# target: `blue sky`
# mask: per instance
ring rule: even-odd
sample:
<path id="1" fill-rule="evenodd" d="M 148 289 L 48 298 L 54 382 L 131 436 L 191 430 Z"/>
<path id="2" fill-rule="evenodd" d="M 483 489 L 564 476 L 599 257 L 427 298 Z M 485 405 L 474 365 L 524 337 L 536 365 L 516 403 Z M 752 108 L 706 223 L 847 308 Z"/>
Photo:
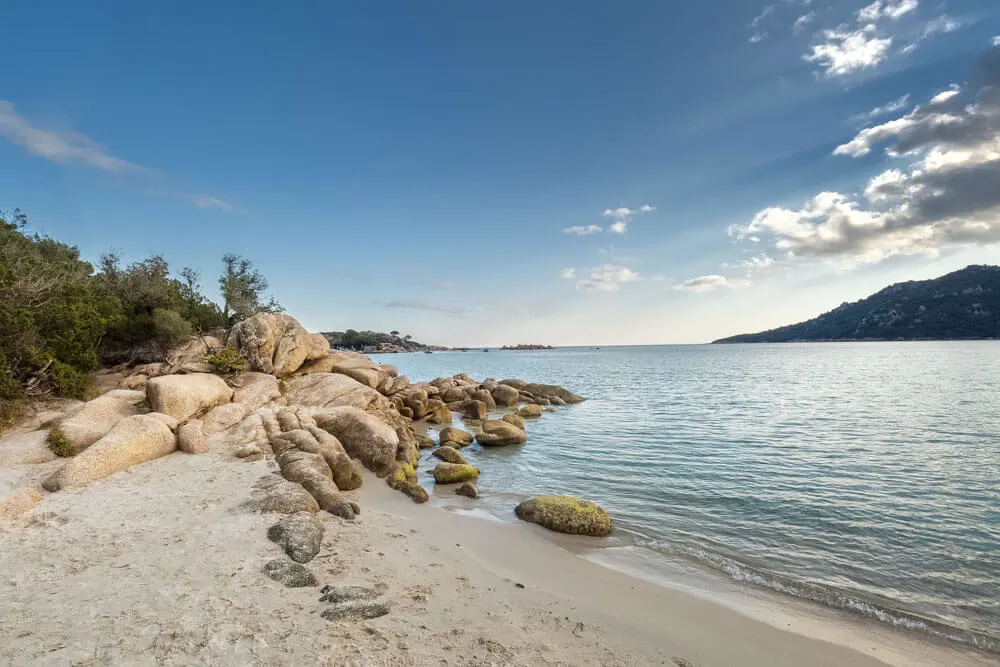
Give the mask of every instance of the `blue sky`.
<path id="1" fill-rule="evenodd" d="M 0 208 L 23 208 L 37 230 L 78 245 L 88 259 L 114 248 L 129 260 L 162 253 L 176 270 L 193 265 L 211 293 L 222 253 L 239 252 L 252 259 L 270 279 L 273 294 L 310 329 L 401 329 L 426 342 L 475 345 L 526 342 L 573 344 L 698 342 L 807 318 L 899 280 L 931 277 L 970 263 L 1000 263 L 1000 155 L 1000 6 L 989 0 L 619 2 L 455 2 L 420 2 L 201 3 L 7 2 L 0 9 L 5 56 L 0 62 Z"/>

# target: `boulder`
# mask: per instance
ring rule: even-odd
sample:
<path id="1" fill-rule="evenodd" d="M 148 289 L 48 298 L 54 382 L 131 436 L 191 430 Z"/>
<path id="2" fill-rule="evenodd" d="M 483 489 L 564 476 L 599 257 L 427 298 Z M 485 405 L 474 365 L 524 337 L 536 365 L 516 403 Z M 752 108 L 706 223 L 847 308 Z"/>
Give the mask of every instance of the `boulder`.
<path id="1" fill-rule="evenodd" d="M 524 417 L 519 414 L 511 413 L 503 415 L 502 420 L 503 421 L 507 422 L 520 429 L 523 430 L 525 429 L 525 422 Z"/>
<path id="2" fill-rule="evenodd" d="M 269 528 L 267 535 L 270 540 L 281 546 L 289 557 L 297 563 L 305 563 L 311 560 L 320 550 L 324 533 L 324 526 L 313 513 L 305 511 L 287 515 Z"/>
<path id="3" fill-rule="evenodd" d="M 348 500 L 341 494 L 332 479 L 332 473 L 321 455 L 292 448 L 276 456 L 282 475 L 288 480 L 301 484 L 313 497 L 321 509 L 353 520 L 354 513 Z"/>
<path id="4" fill-rule="evenodd" d="M 114 425 L 124 418 L 144 412 L 138 405 L 147 398 L 144 392 L 123 389 L 111 391 L 80 406 L 58 421 L 52 430 L 50 441 L 61 456 L 72 456 L 82 451 L 109 432 Z"/>
<path id="5" fill-rule="evenodd" d="M 261 460 L 263 460 L 266 456 L 264 452 L 257 444 L 249 443 L 236 448 L 233 452 L 234 456 L 246 462 L 251 462 Z"/>
<path id="6" fill-rule="evenodd" d="M 349 457 L 339 440 L 327 432 L 315 426 L 285 432 L 272 438 L 272 447 L 276 456 L 291 448 L 321 455 L 331 470 L 332 478 L 340 491 L 359 489 L 363 479 L 359 465 Z"/>
<path id="7" fill-rule="evenodd" d="M 316 425 L 337 438 L 351 457 L 357 459 L 370 470 L 383 477 L 390 472 L 394 464 L 399 438 L 395 430 L 375 417 L 355 407 L 338 407 L 317 412 L 313 416 Z"/>
<path id="8" fill-rule="evenodd" d="M 535 404 L 529 404 L 520 408 L 516 413 L 519 416 L 523 418 L 538 418 L 542 416 L 542 409 L 541 405 Z"/>
<path id="9" fill-rule="evenodd" d="M 433 475 L 436 482 L 440 484 L 448 484 L 472 481 L 478 478 L 479 470 L 473 466 L 466 464 L 460 464 L 443 462 L 437 465 L 433 471 Z"/>
<path id="10" fill-rule="evenodd" d="M 452 413 L 443 402 L 437 399 L 429 399 L 427 403 L 427 421 L 432 424 L 447 424 L 452 422 Z"/>
<path id="11" fill-rule="evenodd" d="M 516 405 L 520 399 L 520 394 L 518 390 L 506 384 L 501 383 L 495 387 L 493 391 L 491 392 L 497 406 L 508 407 Z"/>
<path id="12" fill-rule="evenodd" d="M 446 427 L 439 432 L 439 441 L 442 446 L 449 445 L 455 448 L 463 447 L 472 443 L 474 439 L 472 434 L 464 430 L 453 427 Z"/>
<path id="13" fill-rule="evenodd" d="M 0 441 L 0 468 L 6 468 L 17 465 L 25 465 L 49 462 L 57 458 L 48 442 L 49 430 L 39 430 L 10 437 Z"/>
<path id="14" fill-rule="evenodd" d="M 396 366 L 388 364 L 380 364 L 380 370 L 387 376 L 392 378 L 396 378 L 399 374 L 398 368 Z"/>
<path id="15" fill-rule="evenodd" d="M 272 374 L 281 377 L 291 374 L 300 368 L 314 349 L 315 342 L 310 334 L 292 316 L 281 314 L 259 313 L 235 325 L 229 333 L 228 344 L 241 352 L 247 358 L 249 370 Z"/>
<path id="16" fill-rule="evenodd" d="M 316 373 L 289 379 L 286 384 L 285 397 L 290 405 L 321 408 L 332 408 L 344 406 L 351 406 L 364 410 L 386 404 L 386 399 L 375 390 L 345 375 L 337 373 Z"/>
<path id="17" fill-rule="evenodd" d="M 465 418 L 479 420 L 485 420 L 487 416 L 487 412 L 486 405 L 481 401 L 470 399 L 462 403 L 462 411 Z"/>
<path id="18" fill-rule="evenodd" d="M 145 414 L 127 417 L 118 422 L 106 435 L 79 454 L 43 482 L 43 487 L 50 491 L 84 486 L 90 483 L 144 462 L 167 455 L 176 449 L 175 435 L 162 415 Z"/>
<path id="19" fill-rule="evenodd" d="M 466 464 L 467 462 L 460 452 L 451 446 L 445 445 L 433 450 L 432 455 L 448 463 L 462 464 Z"/>
<path id="20" fill-rule="evenodd" d="M 193 373 L 211 373 L 213 369 L 205 360 L 206 356 L 219 350 L 223 347 L 219 340 L 211 336 L 201 336 L 195 335 L 179 346 L 169 351 L 166 356 L 165 367 L 162 374 Z"/>
<path id="21" fill-rule="evenodd" d="M 194 415 L 230 401 L 234 392 L 220 376 L 206 373 L 195 373 L 183 375 L 167 375 L 151 379 L 147 385 L 147 396 L 153 411 L 169 415 L 178 420 L 184 420 Z"/>
<path id="22" fill-rule="evenodd" d="M 227 430 L 238 424 L 246 417 L 249 412 L 248 406 L 241 403 L 229 403 L 214 408 L 207 413 L 203 418 L 203 431 L 206 436 L 210 436 L 216 433 Z"/>
<path id="23" fill-rule="evenodd" d="M 453 387 L 442 392 L 442 398 L 444 402 L 449 403 L 466 400 L 469 396 L 463 388 Z"/>
<path id="24" fill-rule="evenodd" d="M 301 564 L 280 559 L 274 559 L 265 564 L 264 570 L 268 577 L 290 588 L 303 587 L 313 587 L 318 585 L 318 581 L 312 573 Z"/>
<path id="25" fill-rule="evenodd" d="M 241 375 L 234 380 L 234 392 L 232 401 L 246 406 L 249 411 L 253 411 L 272 401 L 281 398 L 278 379 L 274 375 L 258 372 L 249 372 Z"/>
<path id="26" fill-rule="evenodd" d="M 549 398 L 556 397 L 569 404 L 582 403 L 585 399 L 571 392 L 560 386 L 554 385 L 530 383 L 521 388 L 530 393 L 537 398 Z"/>
<path id="27" fill-rule="evenodd" d="M 414 502 L 418 504 L 426 503 L 429 499 L 429 495 L 426 490 L 415 481 L 404 481 L 393 487 L 408 497 Z"/>
<path id="28" fill-rule="evenodd" d="M 177 446 L 180 451 L 190 454 L 203 454 L 209 451 L 206 438 L 203 429 L 203 422 L 200 420 L 188 420 L 180 425 L 177 430 Z"/>
<path id="29" fill-rule="evenodd" d="M 119 384 L 119 388 L 130 390 L 141 391 L 145 395 L 145 388 L 149 378 L 143 374 L 133 374 L 122 379 Z"/>
<path id="30" fill-rule="evenodd" d="M 333 351 L 318 359 L 306 362 L 298 369 L 297 374 L 303 375 L 317 373 L 328 373 L 333 372 L 333 367 L 337 364 L 347 359 L 351 358 L 348 354 L 341 352 Z"/>
<path id="31" fill-rule="evenodd" d="M 276 475 L 269 475 L 257 481 L 251 500 L 243 505 L 244 509 L 255 512 L 268 513 L 292 514 L 298 512 L 318 512 L 320 508 L 315 499 L 299 484 L 287 481 Z"/>
<path id="32" fill-rule="evenodd" d="M 482 401 L 485 405 L 487 410 L 492 410 L 496 408 L 496 402 L 489 390 L 483 389 L 476 389 L 471 396 L 472 399 Z"/>
<path id="33" fill-rule="evenodd" d="M 391 386 L 388 391 L 389 394 L 395 394 L 404 390 L 410 386 L 410 379 L 406 376 L 398 376 L 393 378 Z"/>
<path id="34" fill-rule="evenodd" d="M 505 385 L 511 387 L 520 391 L 526 387 L 528 383 L 522 380 L 518 379 L 506 379 L 500 381 L 499 384 Z"/>
<path id="35" fill-rule="evenodd" d="M 331 346 L 328 339 L 322 334 L 316 333 L 310 335 L 311 344 L 306 357 L 307 361 L 312 361 L 325 358 L 331 352 Z"/>
<path id="36" fill-rule="evenodd" d="M 18 488 L 0 500 L 0 520 L 9 520 L 17 518 L 34 508 L 43 498 L 42 494 L 34 488 Z"/>
<path id="37" fill-rule="evenodd" d="M 538 524 L 553 531 L 577 535 L 608 536 L 612 531 L 612 522 L 606 511 L 601 507 L 591 502 L 570 496 L 539 496 L 520 503 L 515 510 L 516 516 L 523 520 Z"/>
<path id="38" fill-rule="evenodd" d="M 470 481 L 462 483 L 455 491 L 455 494 L 473 499 L 477 499 L 479 496 L 476 484 Z"/>
<path id="39" fill-rule="evenodd" d="M 521 444 L 527 440 L 527 435 L 525 431 L 506 421 L 496 420 L 488 420 L 482 423 L 482 432 L 475 437 L 478 443 L 484 446 L 504 446 L 517 444 Z"/>
<path id="40" fill-rule="evenodd" d="M 387 377 L 383 372 L 378 364 L 366 358 L 350 358 L 335 365 L 332 370 L 335 373 L 346 375 L 360 383 L 374 389 Z"/>
<path id="41" fill-rule="evenodd" d="M 554 406 L 563 406 L 567 405 L 567 402 L 558 396 L 551 396 L 549 399 L 550 404 Z"/>
<path id="42" fill-rule="evenodd" d="M 415 439 L 417 448 L 421 450 L 424 449 L 431 449 L 438 445 L 430 437 L 425 434 L 415 434 Z"/>

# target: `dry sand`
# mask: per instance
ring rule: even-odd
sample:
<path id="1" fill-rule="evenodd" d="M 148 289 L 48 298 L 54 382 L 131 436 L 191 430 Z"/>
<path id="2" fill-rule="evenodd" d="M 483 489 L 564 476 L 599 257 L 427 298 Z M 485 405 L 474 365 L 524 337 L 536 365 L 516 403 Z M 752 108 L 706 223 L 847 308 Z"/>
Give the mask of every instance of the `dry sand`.
<path id="1" fill-rule="evenodd" d="M 392 606 L 390 615 L 367 621 L 325 621 L 317 588 L 286 588 L 263 575 L 264 563 L 283 554 L 264 534 L 277 517 L 248 514 L 238 510 L 256 480 L 274 469 L 270 462 L 242 463 L 215 452 L 200 457 L 176 453 L 78 490 L 52 494 L 16 524 L 0 525 L 0 665 L 493 665 L 844 666 L 885 665 L 872 654 L 899 665 L 992 664 L 987 657 L 902 636 L 890 648 L 868 637 L 855 637 L 857 650 L 782 629 L 689 594 L 650 584 L 577 556 L 532 527 L 481 519 L 431 506 L 418 506 L 370 476 L 357 494 L 364 512 L 354 524 L 323 513 L 326 535 L 321 553 L 307 565 L 322 583 L 374 586 Z M 35 483 L 60 462 L 5 469 L 0 486 Z"/>

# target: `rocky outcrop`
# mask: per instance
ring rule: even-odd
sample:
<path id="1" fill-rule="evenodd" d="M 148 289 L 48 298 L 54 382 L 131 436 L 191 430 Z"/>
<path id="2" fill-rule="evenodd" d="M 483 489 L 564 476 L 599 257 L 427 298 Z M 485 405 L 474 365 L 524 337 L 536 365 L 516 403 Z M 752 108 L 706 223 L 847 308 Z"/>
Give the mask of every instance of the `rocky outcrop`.
<path id="1" fill-rule="evenodd" d="M 315 373 L 309 375 L 293 378 L 287 381 L 285 395 L 288 404 L 308 407 L 325 408 L 333 408 L 345 406 L 352 406 L 362 410 L 373 409 L 387 404 L 385 398 L 375 390 L 343 374 L 335 373 Z"/>
<path id="2" fill-rule="evenodd" d="M 452 416 L 451 412 L 443 402 L 437 399 L 428 399 L 426 406 L 427 411 L 426 418 L 429 424 L 447 424 L 452 422 Z"/>
<path id="3" fill-rule="evenodd" d="M 502 420 L 511 424 L 519 429 L 524 430 L 525 428 L 525 422 L 524 417 L 518 414 L 512 413 L 507 414 L 503 415 Z"/>
<path id="4" fill-rule="evenodd" d="M 166 415 L 146 414 L 127 417 L 118 422 L 106 435 L 68 462 L 64 466 L 43 482 L 43 487 L 49 491 L 85 486 L 90 483 L 144 462 L 167 455 L 176 449 L 176 440 L 173 430 L 176 426 L 176 421 Z"/>
<path id="5" fill-rule="evenodd" d="M 293 429 L 275 436 L 270 441 L 276 456 L 292 448 L 307 452 L 321 455 L 330 469 L 332 478 L 339 490 L 344 491 L 360 488 L 363 478 L 358 464 L 349 457 L 339 440 L 325 431 L 315 426 L 307 426 L 307 428 Z"/>
<path id="6" fill-rule="evenodd" d="M 239 423 L 246 417 L 249 411 L 246 405 L 241 403 L 228 403 L 214 408 L 207 413 L 203 418 L 203 431 L 206 436 L 210 436 L 216 433 L 227 430 Z"/>
<path id="7" fill-rule="evenodd" d="M 488 420 L 482 423 L 482 432 L 475 437 L 478 443 L 484 446 L 504 446 L 520 444 L 527 440 L 527 436 L 526 432 L 514 425 L 506 421 L 498 420 Z"/>
<path id="8" fill-rule="evenodd" d="M 267 535 L 269 539 L 282 547 L 288 556 L 297 563 L 305 563 L 310 561 L 320 550 L 324 533 L 324 526 L 313 513 L 305 511 L 287 515 L 269 528 Z"/>
<path id="9" fill-rule="evenodd" d="M 318 512 L 320 508 L 315 499 L 299 484 L 287 481 L 277 475 L 269 475 L 262 478 L 256 483 L 251 499 L 243 505 L 245 510 L 262 513 L 269 513 L 292 514 L 298 512 Z"/>
<path id="10" fill-rule="evenodd" d="M 304 363 L 295 373 L 302 375 L 317 373 L 328 373 L 332 372 L 335 365 L 347 359 L 352 358 L 349 354 L 337 351 L 330 351 L 324 356 Z"/>
<path id="11" fill-rule="evenodd" d="M 471 444 L 475 437 L 469 432 L 453 427 L 447 427 L 440 430 L 439 441 L 441 446 L 449 445 L 457 449 Z"/>
<path id="12" fill-rule="evenodd" d="M 601 507 L 591 502 L 570 496 L 539 496 L 520 503 L 515 510 L 516 516 L 523 520 L 538 524 L 553 531 L 577 535 L 600 536 L 609 536 L 612 532 L 612 522 L 606 511 Z"/>
<path id="13" fill-rule="evenodd" d="M 465 418 L 475 420 L 485 420 L 487 416 L 487 411 L 486 406 L 482 401 L 471 399 L 469 399 L 462 404 L 462 411 Z"/>
<path id="14" fill-rule="evenodd" d="M 455 491 L 456 495 L 464 496 L 473 499 L 477 499 L 479 496 L 478 490 L 476 484 L 470 481 L 467 481 L 458 486 Z"/>
<path id="15" fill-rule="evenodd" d="M 520 394 L 518 390 L 506 384 L 501 383 L 491 392 L 497 406 L 508 407 L 514 406 L 520 401 Z"/>
<path id="16" fill-rule="evenodd" d="M 436 482 L 440 484 L 447 484 L 460 483 L 477 479 L 479 474 L 479 470 L 473 466 L 466 464 L 460 464 L 443 462 L 437 465 L 432 473 Z"/>
<path id="17" fill-rule="evenodd" d="M 394 429 L 375 417 L 355 407 L 338 407 L 313 413 L 313 418 L 317 426 L 337 438 L 351 457 L 357 459 L 368 468 L 380 476 L 385 476 L 390 472 L 394 464 L 399 438 Z"/>
<path id="18" fill-rule="evenodd" d="M 542 406 L 537 404 L 529 404 L 520 408 L 516 413 L 519 416 L 523 418 L 538 418 L 542 416 Z"/>
<path id="19" fill-rule="evenodd" d="M 490 391 L 484 388 L 480 388 L 472 392 L 471 397 L 473 400 L 477 400 L 483 402 L 487 410 L 494 410 L 497 406 L 497 405 Z"/>
<path id="20" fill-rule="evenodd" d="M 535 398 L 546 398 L 550 400 L 554 397 L 558 398 L 568 404 L 575 404 L 583 402 L 583 398 L 575 394 L 560 386 L 544 384 L 529 383 L 521 387 L 519 391 L 529 393 Z"/>
<path id="21" fill-rule="evenodd" d="M 259 313 L 235 325 L 231 330 L 228 337 L 228 344 L 243 353 L 248 361 L 249 370 L 272 374 L 281 377 L 289 375 L 299 369 L 315 349 L 316 343 L 310 334 L 292 316 L 281 314 Z"/>
<path id="22" fill-rule="evenodd" d="M 209 449 L 203 429 L 203 424 L 201 420 L 188 420 L 179 426 L 177 430 L 177 448 L 181 451 L 190 454 L 202 454 L 207 453 Z"/>
<path id="23" fill-rule="evenodd" d="M 153 411 L 168 415 L 178 420 L 183 420 L 230 401 L 233 395 L 233 389 L 228 386 L 222 378 L 216 375 L 204 373 L 195 373 L 183 375 L 167 375 L 151 379 L 148 383 L 146 395 Z"/>
<path id="24" fill-rule="evenodd" d="M 355 513 L 351 504 L 340 492 L 333 480 L 331 472 L 322 455 L 290 448 L 277 455 L 278 443 L 272 438 L 272 448 L 276 448 L 276 458 L 283 476 L 288 480 L 299 484 L 312 495 L 321 509 L 349 520 L 354 518 Z"/>
<path id="25" fill-rule="evenodd" d="M 448 463 L 462 464 L 466 464 L 467 462 L 461 453 L 456 449 L 450 446 L 445 445 L 436 449 L 432 452 L 432 455 Z"/>
<path id="26" fill-rule="evenodd" d="M 78 407 L 57 422 L 53 429 L 51 441 L 58 444 L 57 453 L 62 456 L 72 456 L 82 451 L 109 432 L 114 425 L 124 418 L 139 414 L 144 411 L 137 405 L 146 399 L 146 393 L 123 389 L 111 391 Z"/>
<path id="27" fill-rule="evenodd" d="M 211 336 L 191 336 L 185 343 L 167 353 L 164 367 L 161 374 L 192 373 L 211 373 L 213 369 L 205 360 L 207 355 L 217 352 L 223 346 L 219 340 Z"/>
<path id="28" fill-rule="evenodd" d="M 343 374 L 372 389 L 376 389 L 382 381 L 391 377 L 384 372 L 378 364 L 364 357 L 356 357 L 347 359 L 333 366 L 332 372 Z"/>
<path id="29" fill-rule="evenodd" d="M 313 361 L 325 358 L 331 352 L 331 346 L 328 339 L 320 333 L 310 334 L 311 345 L 306 357 L 307 361 Z"/>
<path id="30" fill-rule="evenodd" d="M 318 585 L 318 581 L 312 573 L 301 564 L 280 559 L 274 559 L 265 564 L 264 570 L 268 577 L 289 588 L 304 587 L 314 587 Z"/>
<path id="31" fill-rule="evenodd" d="M 248 411 L 254 411 L 270 402 L 281 398 L 278 378 L 272 375 L 258 372 L 246 372 L 233 380 L 234 392 L 232 402 L 245 405 Z"/>

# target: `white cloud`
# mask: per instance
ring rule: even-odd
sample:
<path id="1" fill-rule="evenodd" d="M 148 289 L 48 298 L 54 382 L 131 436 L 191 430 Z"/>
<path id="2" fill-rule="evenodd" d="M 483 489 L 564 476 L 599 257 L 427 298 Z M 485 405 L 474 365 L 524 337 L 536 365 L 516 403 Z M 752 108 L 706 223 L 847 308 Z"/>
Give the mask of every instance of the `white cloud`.
<path id="1" fill-rule="evenodd" d="M 822 32 L 824 42 L 810 46 L 810 52 L 804 55 L 803 59 L 809 62 L 818 64 L 827 77 L 844 76 L 854 72 L 874 67 L 886 58 L 893 41 L 891 37 L 881 38 L 876 35 L 875 24 L 870 24 L 859 30 L 850 30 L 843 26 L 835 30 L 826 30 Z"/>
<path id="2" fill-rule="evenodd" d="M 952 84 L 948 90 L 939 93 L 932 97 L 929 103 L 931 105 L 940 105 L 947 102 L 959 94 L 961 90 L 960 86 L 957 84 Z"/>
<path id="3" fill-rule="evenodd" d="M 876 262 L 895 255 L 934 254 L 949 246 L 1000 243 L 1000 121 L 1000 51 L 995 50 L 982 60 L 977 78 L 985 82 L 975 103 L 963 106 L 956 98 L 957 86 L 898 118 L 860 131 L 855 138 L 834 150 L 835 155 L 859 157 L 869 154 L 879 144 L 889 144 L 885 153 L 895 157 L 910 157 L 910 163 L 883 171 L 869 180 L 860 197 L 836 192 L 821 192 L 799 208 L 771 207 L 758 212 L 749 224 L 732 229 L 731 233 L 746 243 L 768 243 L 790 260 L 812 258 L 836 261 L 844 266 Z"/>
<path id="4" fill-rule="evenodd" d="M 816 11 L 811 11 L 806 14 L 799 16 L 793 24 L 793 32 L 798 33 L 803 31 L 807 26 L 813 22 L 816 16 Z"/>
<path id="5" fill-rule="evenodd" d="M 636 216 L 650 213 L 656 210 L 655 206 L 645 204 L 636 209 L 632 209 L 623 206 L 615 209 L 607 209 L 601 214 L 605 217 L 614 219 L 615 221 L 609 228 L 612 233 L 624 234 L 627 230 L 628 223 Z"/>
<path id="6" fill-rule="evenodd" d="M 589 270 L 587 278 L 579 281 L 576 286 L 577 291 L 614 291 L 619 290 L 621 284 L 640 280 L 640 274 L 626 267 L 612 264 L 606 264 Z"/>
<path id="7" fill-rule="evenodd" d="M 937 33 L 948 33 L 953 32 L 962 27 L 962 23 L 955 19 L 946 15 L 941 16 L 928 22 L 924 27 L 923 37 L 927 37 Z"/>
<path id="8" fill-rule="evenodd" d="M 918 0 L 898 0 L 894 2 L 891 0 L 877 0 L 859 10 L 857 14 L 858 21 L 862 23 L 869 23 L 877 20 L 881 18 L 888 18 L 894 20 L 898 19 L 904 15 L 917 9 L 919 4 Z"/>
<path id="9" fill-rule="evenodd" d="M 757 27 L 774 15 L 776 7 L 773 3 L 764 7 L 762 11 L 753 19 L 749 25 L 754 28 Z"/>
<path id="10" fill-rule="evenodd" d="M 712 292 L 722 289 L 731 289 L 750 286 L 747 281 L 733 281 L 721 275 L 715 274 L 710 274 L 693 278 L 673 286 L 673 290 L 696 292 Z"/>
<path id="11" fill-rule="evenodd" d="M 907 107 L 909 102 L 910 95 L 906 94 L 890 102 L 864 113 L 858 114 L 852 117 L 855 120 L 869 120 L 881 116 L 897 112 Z"/>
<path id="12" fill-rule="evenodd" d="M 575 268 L 563 268 L 560 273 L 560 277 L 563 279 L 575 279 L 576 275 L 576 271 Z"/>
<path id="13" fill-rule="evenodd" d="M 0 100 L 0 135 L 32 154 L 60 164 L 79 164 L 111 172 L 140 172 L 146 170 L 137 165 L 108 154 L 104 147 L 81 133 L 39 129 L 15 112 L 13 103 Z"/>
<path id="14" fill-rule="evenodd" d="M 385 304 L 387 308 L 402 308 L 433 311 L 454 315 L 462 315 L 468 312 L 468 309 L 447 305 L 416 301 L 400 300 L 392 300 Z"/>
<path id="15" fill-rule="evenodd" d="M 753 33 L 748 41 L 751 43 L 758 43 L 762 41 L 768 36 L 768 32 L 763 32 L 759 33 Z"/>
<path id="16" fill-rule="evenodd" d="M 611 232 L 620 234 L 624 234 L 627 230 L 627 222 L 623 220 L 620 220 L 613 223 L 609 228 Z"/>
<path id="17" fill-rule="evenodd" d="M 574 226 L 565 228 L 561 231 L 568 234 L 585 235 L 600 233 L 603 229 L 598 225 L 589 225 L 587 226 Z"/>
<path id="18" fill-rule="evenodd" d="M 992 46 L 1000 46 L 1000 35 L 993 37 L 992 42 L 991 41 Z"/>

